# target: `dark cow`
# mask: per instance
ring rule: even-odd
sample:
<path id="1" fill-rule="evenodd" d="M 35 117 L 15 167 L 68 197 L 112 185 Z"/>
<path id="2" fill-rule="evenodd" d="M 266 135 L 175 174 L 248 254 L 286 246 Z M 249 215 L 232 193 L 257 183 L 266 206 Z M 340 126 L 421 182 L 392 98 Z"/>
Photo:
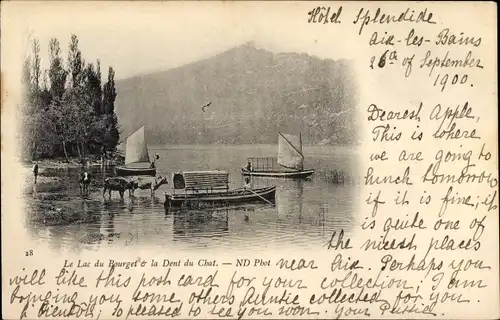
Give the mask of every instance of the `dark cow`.
<path id="1" fill-rule="evenodd" d="M 120 196 L 123 200 L 124 194 L 124 193 L 127 189 L 129 192 L 129 197 L 131 194 L 131 189 L 133 192 L 134 186 L 134 182 L 128 180 L 124 178 L 116 177 L 112 177 L 114 178 L 106 178 L 104 181 L 103 197 L 105 197 L 105 194 L 107 190 L 109 193 L 109 198 L 111 198 L 111 192 L 114 191 L 118 191 L 120 195 Z"/>

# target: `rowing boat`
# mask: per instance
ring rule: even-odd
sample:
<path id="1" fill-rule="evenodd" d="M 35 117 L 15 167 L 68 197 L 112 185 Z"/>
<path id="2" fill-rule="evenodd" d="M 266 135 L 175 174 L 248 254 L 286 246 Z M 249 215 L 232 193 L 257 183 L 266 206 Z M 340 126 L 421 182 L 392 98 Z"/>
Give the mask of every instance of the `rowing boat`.
<path id="1" fill-rule="evenodd" d="M 129 167 L 125 167 L 121 166 L 123 167 L 116 167 L 115 170 L 116 175 L 119 176 L 125 177 L 126 176 L 155 176 L 156 174 L 156 169 L 154 168 L 145 168 L 147 167 L 140 168 L 142 167 L 135 168 Z"/>
<path id="2" fill-rule="evenodd" d="M 165 205 L 169 207 L 187 206 L 200 203 L 215 205 L 223 205 L 239 203 L 248 203 L 256 201 L 264 201 L 274 203 L 276 191 L 276 186 L 272 186 L 253 189 L 249 189 L 243 188 L 230 190 L 228 183 L 228 173 L 223 171 L 192 171 L 184 172 L 174 173 L 172 180 L 174 185 L 174 193 L 169 194 L 165 193 Z M 176 190 L 182 189 L 181 193 L 175 193 Z"/>
<path id="3" fill-rule="evenodd" d="M 246 189 L 232 190 L 225 192 L 204 193 L 192 194 L 167 194 L 165 202 L 168 206 L 172 207 L 186 205 L 193 203 L 201 202 L 211 204 L 221 204 L 244 203 L 265 200 L 274 201 L 275 199 L 276 186 L 271 186 L 267 187 L 249 190 Z"/>
<path id="4" fill-rule="evenodd" d="M 299 179 L 306 178 L 310 176 L 314 173 L 314 169 L 311 169 L 299 171 L 248 171 L 248 170 L 244 168 L 242 169 L 241 170 L 243 175 L 246 176 L 258 176 L 265 177 L 288 178 L 294 178 Z"/>

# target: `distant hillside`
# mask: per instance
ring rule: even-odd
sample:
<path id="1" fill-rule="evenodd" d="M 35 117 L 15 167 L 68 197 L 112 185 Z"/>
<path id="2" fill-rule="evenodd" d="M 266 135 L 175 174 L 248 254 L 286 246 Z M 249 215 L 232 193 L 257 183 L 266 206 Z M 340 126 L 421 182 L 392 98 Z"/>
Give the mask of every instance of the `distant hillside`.
<path id="1" fill-rule="evenodd" d="M 304 54 L 292 53 L 277 54 L 257 48 L 252 43 L 242 45 L 210 58 L 169 70 L 117 81 L 116 111 L 124 137 L 145 124 L 148 143 L 191 144 L 204 144 L 277 143 L 277 131 L 292 133 L 302 132 L 304 144 L 348 144 L 357 142 L 356 125 L 353 120 L 357 98 L 354 76 L 346 60 L 324 60 Z M 210 102 L 204 113 L 201 107 Z"/>

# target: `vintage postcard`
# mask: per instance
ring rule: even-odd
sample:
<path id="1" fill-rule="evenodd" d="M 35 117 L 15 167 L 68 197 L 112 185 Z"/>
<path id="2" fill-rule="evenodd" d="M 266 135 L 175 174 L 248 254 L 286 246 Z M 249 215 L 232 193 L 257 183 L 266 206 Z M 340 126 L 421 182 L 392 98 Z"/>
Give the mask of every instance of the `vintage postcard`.
<path id="1" fill-rule="evenodd" d="M 496 4 L 492 2 L 188 1 L 4 1 L 1 5 L 1 69 L 2 317 L 6 319 L 492 319 L 500 317 L 498 181 L 497 30 Z"/>

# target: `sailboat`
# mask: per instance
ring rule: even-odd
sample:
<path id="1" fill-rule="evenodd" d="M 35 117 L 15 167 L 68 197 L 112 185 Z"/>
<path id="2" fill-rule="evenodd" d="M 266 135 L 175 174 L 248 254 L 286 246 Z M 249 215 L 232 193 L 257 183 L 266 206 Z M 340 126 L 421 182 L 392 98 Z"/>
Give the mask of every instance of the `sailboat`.
<path id="1" fill-rule="evenodd" d="M 152 168 L 151 166 L 145 135 L 145 127 L 143 126 L 128 137 L 126 141 L 125 156 L 125 161 L 124 166 L 119 166 L 114 169 L 117 176 L 137 176 L 139 175 L 156 176 L 156 168 Z"/>
<path id="2" fill-rule="evenodd" d="M 279 170 L 275 170 L 274 159 L 275 158 L 269 157 L 248 158 L 248 163 L 249 165 L 241 170 L 244 176 L 282 177 L 285 178 L 306 178 L 314 173 L 314 169 L 304 169 L 303 165 L 304 157 L 302 150 L 302 143 L 301 134 L 298 136 L 278 132 L 278 152 L 277 163 L 283 168 Z"/>

